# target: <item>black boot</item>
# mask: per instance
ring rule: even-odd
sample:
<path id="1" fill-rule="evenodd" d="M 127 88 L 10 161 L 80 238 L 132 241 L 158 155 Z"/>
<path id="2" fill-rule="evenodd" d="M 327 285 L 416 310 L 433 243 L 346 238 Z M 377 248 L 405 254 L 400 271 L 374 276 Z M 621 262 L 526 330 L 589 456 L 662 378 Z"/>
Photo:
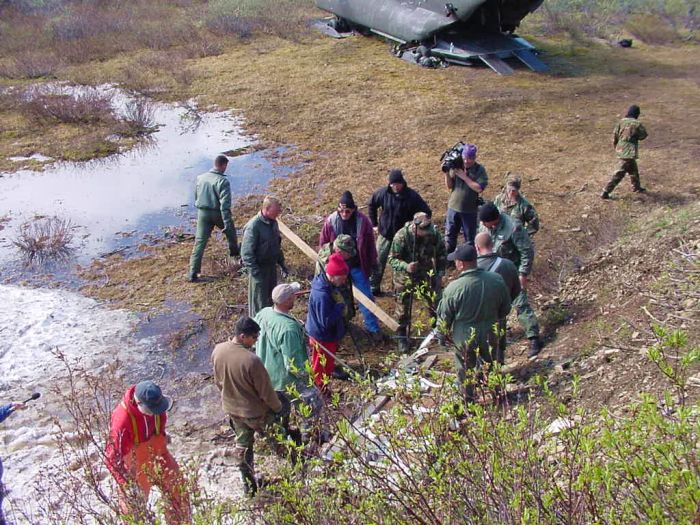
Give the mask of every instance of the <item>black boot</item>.
<path id="1" fill-rule="evenodd" d="M 528 358 L 533 359 L 537 357 L 541 350 L 543 346 L 542 342 L 539 336 L 529 339 L 529 347 Z"/>
<path id="2" fill-rule="evenodd" d="M 254 452 L 252 448 L 248 448 L 245 452 L 244 460 L 239 465 L 240 474 L 243 485 L 244 494 L 249 497 L 254 497 L 258 489 L 258 485 L 254 473 Z"/>

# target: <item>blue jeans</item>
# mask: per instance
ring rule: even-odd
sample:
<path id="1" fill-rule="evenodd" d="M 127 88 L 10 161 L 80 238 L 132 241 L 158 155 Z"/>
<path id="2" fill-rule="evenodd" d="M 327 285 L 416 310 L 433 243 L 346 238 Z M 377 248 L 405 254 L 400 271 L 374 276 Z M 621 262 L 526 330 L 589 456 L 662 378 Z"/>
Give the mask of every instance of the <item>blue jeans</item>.
<path id="1" fill-rule="evenodd" d="M 465 242 L 469 243 L 473 245 L 476 234 L 477 222 L 477 213 L 473 213 L 459 212 L 448 207 L 445 229 L 446 250 L 448 254 L 453 252 L 457 245 L 457 238 L 461 229 L 463 231 Z"/>
<path id="2" fill-rule="evenodd" d="M 355 267 L 350 269 L 350 274 L 352 282 L 355 286 L 371 300 L 374 301 L 369 280 L 363 272 L 361 267 Z M 376 333 L 380 331 L 380 328 L 376 316 L 370 312 L 367 308 L 360 303 L 359 305 L 359 309 L 363 316 L 364 320 L 364 326 L 367 331 L 371 333 Z"/>

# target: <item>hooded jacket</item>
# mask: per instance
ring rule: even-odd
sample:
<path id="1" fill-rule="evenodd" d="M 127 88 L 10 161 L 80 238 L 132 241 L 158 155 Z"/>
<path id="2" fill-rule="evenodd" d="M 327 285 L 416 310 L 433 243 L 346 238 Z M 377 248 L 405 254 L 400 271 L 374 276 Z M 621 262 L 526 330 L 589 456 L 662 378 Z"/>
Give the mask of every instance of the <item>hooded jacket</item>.
<path id="1" fill-rule="evenodd" d="M 412 220 L 416 212 L 423 212 L 432 217 L 431 209 L 421 196 L 414 190 L 406 186 L 398 193 L 394 193 L 389 185 L 376 191 L 372 196 L 368 204 L 368 216 L 373 226 L 379 228 L 379 233 L 388 240 L 392 240 L 397 231 L 402 228 L 405 223 Z M 378 208 L 382 209 L 378 219 Z"/>
<path id="2" fill-rule="evenodd" d="M 345 334 L 345 325 L 343 317 L 344 304 L 336 302 L 334 294 L 337 290 L 328 280 L 324 272 L 314 278 L 311 287 L 306 324 L 306 330 L 311 337 L 322 342 L 339 342 Z"/>
<path id="3" fill-rule="evenodd" d="M 106 450 L 106 463 L 108 468 L 120 485 L 127 481 L 124 475 L 128 469 L 124 462 L 125 458 L 132 450 L 134 446 L 147 441 L 157 435 L 165 434 L 165 427 L 167 420 L 167 414 L 163 413 L 155 416 L 143 414 L 138 408 L 134 398 L 135 384 L 125 392 L 122 400 L 112 413 L 110 429 L 110 435 Z"/>
<path id="4" fill-rule="evenodd" d="M 356 242 L 357 250 L 362 270 L 367 279 L 371 275 L 373 267 L 377 264 L 377 253 L 372 224 L 367 216 L 356 210 L 356 218 L 357 230 L 353 236 Z M 329 215 L 326 219 L 320 234 L 319 243 L 319 248 L 329 242 L 333 242 L 337 236 L 341 233 L 341 219 L 337 211 Z"/>

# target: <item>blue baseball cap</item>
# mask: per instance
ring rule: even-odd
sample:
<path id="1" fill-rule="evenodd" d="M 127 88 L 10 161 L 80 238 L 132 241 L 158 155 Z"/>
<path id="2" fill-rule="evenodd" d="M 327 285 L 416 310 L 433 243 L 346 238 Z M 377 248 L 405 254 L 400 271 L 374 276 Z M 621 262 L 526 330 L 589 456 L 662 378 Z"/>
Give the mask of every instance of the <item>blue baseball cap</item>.
<path id="1" fill-rule="evenodd" d="M 172 407 L 172 401 L 170 397 L 163 396 L 161 388 L 152 381 L 147 380 L 139 383 L 135 386 L 134 396 L 136 400 L 154 414 L 157 415 L 167 411 Z"/>

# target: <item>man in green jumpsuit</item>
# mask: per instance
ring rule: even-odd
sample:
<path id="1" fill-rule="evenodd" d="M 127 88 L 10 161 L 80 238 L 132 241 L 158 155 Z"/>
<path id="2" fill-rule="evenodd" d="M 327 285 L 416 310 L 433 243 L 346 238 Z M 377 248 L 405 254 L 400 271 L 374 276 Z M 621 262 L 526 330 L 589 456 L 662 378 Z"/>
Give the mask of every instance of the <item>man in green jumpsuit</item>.
<path id="1" fill-rule="evenodd" d="M 261 211 L 247 223 L 244 229 L 241 251 L 242 262 L 248 273 L 248 292 L 249 316 L 254 317 L 263 307 L 272 306 L 272 289 L 277 285 L 277 265 L 281 266 L 282 276 L 288 275 L 283 253 L 281 247 L 281 237 L 276 219 L 280 215 L 282 208 L 278 199 L 269 196 L 264 199 Z"/>
<path id="2" fill-rule="evenodd" d="M 491 363 L 498 356 L 500 343 L 499 320 L 507 316 L 511 308 L 510 295 L 503 279 L 496 273 L 477 268 L 477 254 L 475 248 L 468 244 L 463 244 L 448 256 L 448 260 L 453 261 L 460 275 L 445 288 L 437 313 L 439 330 L 451 339 L 455 356 L 458 380 L 466 402 L 473 402 L 475 397 L 473 378 L 467 378 L 468 371 L 480 369 L 481 363 Z"/>
<path id="3" fill-rule="evenodd" d="M 520 193 L 521 183 L 520 177 L 516 176 L 510 176 L 502 193 L 497 196 L 494 203 L 499 210 L 507 215 L 516 222 L 520 223 L 527 232 L 531 238 L 536 234 L 540 227 L 539 218 L 533 205 Z"/>
<path id="4" fill-rule="evenodd" d="M 606 186 L 601 194 L 601 198 L 608 199 L 610 194 L 625 175 L 629 173 L 633 192 L 646 193 L 646 189 L 641 186 L 637 164 L 638 152 L 638 142 L 648 137 L 646 129 L 638 120 L 640 109 L 638 105 L 632 105 L 628 110 L 626 116 L 617 123 L 613 135 L 613 145 L 615 149 L 619 164 L 611 179 Z"/>
<path id="5" fill-rule="evenodd" d="M 493 203 L 489 202 L 480 207 L 479 213 L 479 219 L 481 223 L 480 231 L 489 233 L 493 242 L 493 251 L 499 256 L 511 260 L 518 269 L 521 291 L 511 305 L 516 308 L 519 320 L 525 331 L 525 335 L 529 340 L 529 350 L 528 357 L 533 358 L 538 355 L 542 347 L 537 319 L 535 314 L 529 303 L 527 292 L 528 277 L 531 272 L 534 259 L 534 248 L 528 234 L 521 225 L 513 221 L 507 214 L 500 212 Z"/>
<path id="6" fill-rule="evenodd" d="M 446 251 L 443 238 L 432 223 L 431 218 L 424 212 L 419 212 L 414 215 L 413 221 L 408 222 L 394 235 L 388 260 L 393 272 L 393 283 L 396 295 L 396 307 L 395 314 L 399 324 L 398 337 L 399 352 L 406 354 L 409 350 L 408 331 L 410 322 L 412 303 L 416 291 L 426 285 L 427 292 L 436 293 L 436 301 L 429 301 L 428 307 L 432 313 L 438 301 L 442 287 L 442 280 L 446 266 Z"/>
<path id="7" fill-rule="evenodd" d="M 228 241 L 229 255 L 234 257 L 239 255 L 236 232 L 231 213 L 231 196 L 230 183 L 224 174 L 228 165 L 228 160 L 226 156 L 220 155 L 215 158 L 213 169 L 197 177 L 195 196 L 195 205 L 198 211 L 197 216 L 197 227 L 194 246 L 190 261 L 188 280 L 195 283 L 199 280 L 198 276 L 201 270 L 201 262 L 206 245 L 214 227 L 222 229 Z"/>

